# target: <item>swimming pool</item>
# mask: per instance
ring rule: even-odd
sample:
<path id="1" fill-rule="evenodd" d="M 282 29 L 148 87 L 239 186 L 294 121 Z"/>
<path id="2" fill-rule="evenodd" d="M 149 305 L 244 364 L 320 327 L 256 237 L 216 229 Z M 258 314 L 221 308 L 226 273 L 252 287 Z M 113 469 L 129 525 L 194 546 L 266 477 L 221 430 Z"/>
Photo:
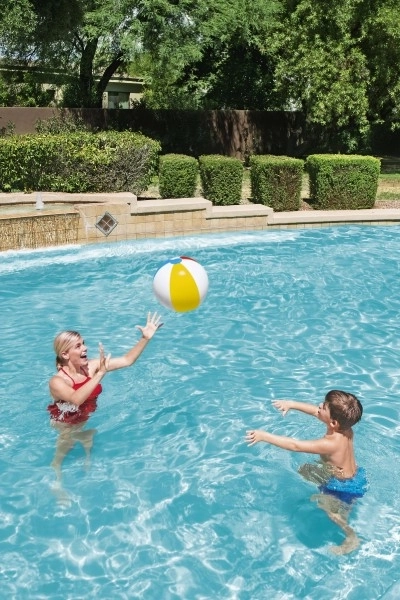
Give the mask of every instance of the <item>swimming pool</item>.
<path id="1" fill-rule="evenodd" d="M 1 363 L 1 532 L 0 597 L 14 600 L 36 599 L 163 600 L 226 599 L 397 600 L 400 596 L 399 394 L 400 386 L 400 229 L 396 227 L 344 226 L 340 227 L 236 234 L 1 253 L 0 258 Z M 350 521 L 362 541 L 359 550 L 344 556 L 334 556 L 328 548 L 341 542 L 344 535 L 310 499 L 316 489 L 296 472 L 310 457 L 261 444 L 250 448 L 244 443 L 245 430 L 256 427 L 307 439 L 324 434 L 322 423 L 292 412 L 284 418 L 270 406 L 274 398 L 289 398 L 318 403 L 330 388 L 346 389 L 358 395 L 364 406 L 364 417 L 355 428 L 357 460 L 367 471 L 371 488 L 352 510 Z M 87 426 L 96 430 L 90 469 L 85 470 L 83 448 L 75 446 L 63 464 L 63 486 L 68 499 L 58 499 L 51 463 L 57 436 L 48 421 L 48 380 L 54 372 L 53 337 L 64 328 L 79 330 L 94 356 L 99 340 L 114 356 L 125 350 L 138 338 L 136 324 L 143 324 L 147 311 L 160 309 L 165 324 L 133 368 L 108 374 L 103 381 L 104 392 Z M 158 306 L 151 290 L 153 274 L 165 259 L 182 254 L 195 257 L 208 271 L 210 286 L 206 302 L 195 312 L 179 314 Z"/>

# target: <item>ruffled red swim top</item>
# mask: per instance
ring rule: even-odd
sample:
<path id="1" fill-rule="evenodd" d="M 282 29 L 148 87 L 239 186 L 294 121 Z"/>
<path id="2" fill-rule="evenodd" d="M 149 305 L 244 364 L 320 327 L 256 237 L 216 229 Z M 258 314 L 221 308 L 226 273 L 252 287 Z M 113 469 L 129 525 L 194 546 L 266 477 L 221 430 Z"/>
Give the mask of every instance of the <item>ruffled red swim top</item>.
<path id="1" fill-rule="evenodd" d="M 101 384 L 99 383 L 84 402 L 81 405 L 77 406 L 69 402 L 60 400 L 48 405 L 47 409 L 50 413 L 50 418 L 58 422 L 73 424 L 78 424 L 87 421 L 91 413 L 95 411 L 97 407 L 97 399 L 102 390 Z M 67 374 L 62 368 L 61 371 L 71 379 L 73 384 L 72 386 L 73 390 L 77 390 L 91 379 L 88 375 L 83 382 L 76 383 L 68 373 Z"/>

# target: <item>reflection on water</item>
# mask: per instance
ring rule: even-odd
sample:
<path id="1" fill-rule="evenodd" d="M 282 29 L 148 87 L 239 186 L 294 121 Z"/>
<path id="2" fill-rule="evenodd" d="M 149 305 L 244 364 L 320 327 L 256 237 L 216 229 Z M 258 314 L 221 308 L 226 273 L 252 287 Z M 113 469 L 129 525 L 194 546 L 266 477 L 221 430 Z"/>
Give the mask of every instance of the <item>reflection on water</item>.
<path id="1" fill-rule="evenodd" d="M 213 598 L 243 600 L 271 598 L 323 600 L 395 598 L 398 590 L 400 522 L 399 465 L 400 247 L 399 227 L 347 227 L 211 236 L 34 251 L 5 253 L 0 264 L 0 309 L 2 317 L 2 342 L 0 346 L 2 426 L 0 434 L 0 495 L 2 552 L 1 587 L 4 598 L 29 598 L 167 599 Z M 164 325 L 134 367 L 106 375 L 100 404 L 84 430 L 97 429 L 87 471 L 85 446 L 77 440 L 62 462 L 64 498 L 56 494 L 53 461 L 58 438 L 48 419 L 48 381 L 54 372 L 52 339 L 63 328 L 81 331 L 92 356 L 101 340 L 107 352 L 116 355 L 137 340 L 136 324 L 142 323 L 146 311 L 160 309 L 152 293 L 152 279 L 161 261 L 180 254 L 196 257 L 207 270 L 210 282 L 207 299 L 196 312 L 179 314 L 162 309 Z M 323 434 L 323 424 L 297 413 L 284 418 L 270 404 L 274 398 L 290 398 L 319 404 L 327 390 L 336 388 L 354 392 L 364 404 L 364 416 L 354 429 L 357 460 L 366 470 L 371 487 L 352 509 L 348 523 L 361 542 L 357 551 L 336 557 L 328 549 L 343 542 L 343 531 L 311 500 L 317 485 L 300 477 L 298 469 L 313 458 L 267 446 L 248 448 L 244 442 L 245 430 L 255 427 L 308 440 Z"/>

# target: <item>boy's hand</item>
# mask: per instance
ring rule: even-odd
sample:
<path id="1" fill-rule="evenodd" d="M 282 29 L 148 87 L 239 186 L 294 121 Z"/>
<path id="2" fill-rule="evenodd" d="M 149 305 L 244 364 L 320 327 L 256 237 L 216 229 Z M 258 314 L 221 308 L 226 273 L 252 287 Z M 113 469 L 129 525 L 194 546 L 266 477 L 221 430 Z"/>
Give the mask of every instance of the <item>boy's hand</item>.
<path id="1" fill-rule="evenodd" d="M 255 444 L 260 441 L 263 441 L 263 433 L 265 432 L 258 430 L 250 430 L 246 432 L 246 434 L 245 441 L 248 442 L 248 445 L 251 446 Z"/>
<path id="2" fill-rule="evenodd" d="M 285 416 L 290 409 L 291 407 L 291 401 L 285 400 L 277 400 L 273 402 L 273 406 L 282 412 L 282 415 Z"/>

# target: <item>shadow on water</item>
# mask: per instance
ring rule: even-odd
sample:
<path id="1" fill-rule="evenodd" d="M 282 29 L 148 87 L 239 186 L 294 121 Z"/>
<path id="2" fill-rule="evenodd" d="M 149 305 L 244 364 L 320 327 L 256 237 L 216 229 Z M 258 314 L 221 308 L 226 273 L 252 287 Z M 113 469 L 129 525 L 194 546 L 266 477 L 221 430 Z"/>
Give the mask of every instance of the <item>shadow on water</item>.
<path id="1" fill-rule="evenodd" d="M 322 510 L 318 509 L 317 505 L 308 497 L 300 500 L 292 506 L 293 516 L 291 520 L 291 524 L 294 533 L 301 544 L 311 549 L 323 548 L 323 547 L 340 544 L 343 540 L 343 536 L 337 526 L 332 522 Z"/>

